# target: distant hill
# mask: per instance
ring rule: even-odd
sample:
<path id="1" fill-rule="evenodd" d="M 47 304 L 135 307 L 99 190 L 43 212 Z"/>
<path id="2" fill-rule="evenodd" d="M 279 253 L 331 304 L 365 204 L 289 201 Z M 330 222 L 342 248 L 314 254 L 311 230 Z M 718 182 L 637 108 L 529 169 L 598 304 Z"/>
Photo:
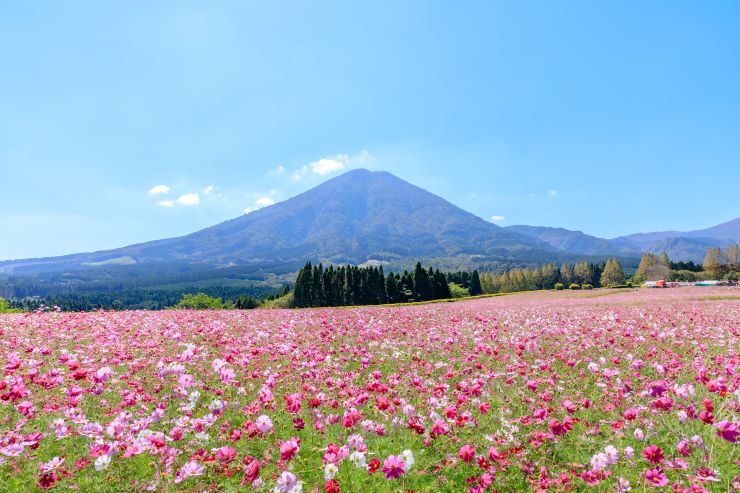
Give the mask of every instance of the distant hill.
<path id="1" fill-rule="evenodd" d="M 612 243 L 608 240 L 588 235 L 580 231 L 575 231 L 562 228 L 518 225 L 513 225 L 505 229 L 536 239 L 543 241 L 553 247 L 566 252 L 600 256 L 640 256 L 640 248 L 621 247 Z"/>
<path id="2" fill-rule="evenodd" d="M 222 267 L 259 263 L 277 265 L 304 260 L 359 264 L 374 260 L 396 265 L 428 259 L 456 266 L 472 266 L 482 262 L 541 261 L 550 258 L 564 258 L 561 253 L 547 243 L 495 225 L 459 208 L 439 197 L 390 174 L 359 169 L 347 172 L 293 198 L 185 236 L 143 243 L 112 250 L 50 258 L 0 262 L 0 271 L 17 273 L 117 267 L 116 272 L 138 270 L 132 267 L 153 264 L 171 264 Z"/>
<path id="3" fill-rule="evenodd" d="M 734 220 L 704 229 L 685 232 L 669 231 L 646 233 L 638 233 L 611 239 L 600 238 L 588 235 L 582 232 L 559 228 L 517 225 L 506 228 L 510 230 L 545 242 L 551 246 L 563 251 L 576 254 L 593 255 L 639 256 L 643 252 L 659 253 L 666 252 L 672 260 L 702 262 L 707 250 L 712 247 L 726 247 L 735 243 L 740 243 L 740 217 Z"/>

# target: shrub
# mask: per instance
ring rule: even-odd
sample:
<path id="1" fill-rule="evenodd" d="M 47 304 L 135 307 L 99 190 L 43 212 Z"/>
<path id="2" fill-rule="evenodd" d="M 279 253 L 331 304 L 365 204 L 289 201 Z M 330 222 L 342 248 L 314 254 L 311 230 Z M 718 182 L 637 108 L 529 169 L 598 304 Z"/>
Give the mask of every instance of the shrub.
<path id="1" fill-rule="evenodd" d="M 224 307 L 223 302 L 221 298 L 213 298 L 204 293 L 198 293 L 196 294 L 184 294 L 180 302 L 178 302 L 173 308 L 180 309 L 194 309 L 198 310 L 215 309 L 223 309 Z"/>
<path id="2" fill-rule="evenodd" d="M 263 302 L 262 306 L 266 308 L 276 308 L 281 309 L 288 308 L 292 308 L 294 303 L 294 296 L 292 291 L 272 300 L 267 300 Z"/>
<path id="3" fill-rule="evenodd" d="M 562 283 L 557 283 L 554 285 L 554 289 L 557 290 L 563 290 L 564 288 L 564 284 Z"/>
<path id="4" fill-rule="evenodd" d="M 581 286 L 581 289 L 588 290 L 590 290 L 594 287 L 590 284 L 586 283 Z"/>
<path id="5" fill-rule="evenodd" d="M 569 289 L 572 290 L 577 290 L 581 289 L 581 286 L 579 284 L 575 283 L 571 283 L 569 286 Z"/>
<path id="6" fill-rule="evenodd" d="M 461 286 L 461 285 L 454 283 L 448 283 L 449 288 L 450 292 L 452 298 L 461 298 L 470 296 L 470 293 L 468 289 Z"/>

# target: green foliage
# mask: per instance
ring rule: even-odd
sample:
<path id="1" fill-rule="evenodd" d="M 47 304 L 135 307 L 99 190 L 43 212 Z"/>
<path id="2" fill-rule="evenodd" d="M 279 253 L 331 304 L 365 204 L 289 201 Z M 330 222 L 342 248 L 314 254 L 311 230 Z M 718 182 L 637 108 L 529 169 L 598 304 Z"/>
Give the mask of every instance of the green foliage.
<path id="1" fill-rule="evenodd" d="M 563 290 L 564 288 L 564 284 L 562 283 L 556 283 L 553 288 L 553 289 L 558 290 Z"/>
<path id="2" fill-rule="evenodd" d="M 685 262 L 681 261 L 676 262 L 670 261 L 669 264 L 670 269 L 674 271 L 682 271 L 699 272 L 703 270 L 701 264 L 696 264 L 692 261 Z"/>
<path id="3" fill-rule="evenodd" d="M 262 307 L 268 308 L 281 309 L 285 309 L 294 307 L 294 292 L 289 292 L 279 297 L 273 299 L 269 299 L 262 302 Z"/>
<path id="4" fill-rule="evenodd" d="M 0 297 L 0 313 L 13 313 L 19 311 L 14 309 L 10 307 L 10 305 L 5 299 Z"/>
<path id="5" fill-rule="evenodd" d="M 575 283 L 571 283 L 569 286 L 569 289 L 572 290 L 577 290 L 581 289 L 581 286 L 579 284 Z"/>
<path id="6" fill-rule="evenodd" d="M 198 310 L 217 309 L 223 309 L 224 307 L 223 299 L 211 297 L 204 293 L 197 293 L 195 294 L 184 294 L 180 302 L 179 302 L 173 307 L 179 309 L 194 309 Z"/>
<path id="7" fill-rule="evenodd" d="M 593 289 L 593 286 L 591 284 L 585 283 L 581 285 L 581 289 L 585 290 L 589 290 Z"/>
<path id="8" fill-rule="evenodd" d="M 449 290 L 452 298 L 461 298 L 470 296 L 470 291 L 467 289 L 456 283 L 449 283 Z"/>
<path id="9" fill-rule="evenodd" d="M 253 309 L 258 308 L 260 304 L 258 300 L 250 296 L 243 295 L 239 297 L 234 304 L 235 309 Z"/>
<path id="10" fill-rule="evenodd" d="M 695 282 L 697 279 L 697 272 L 689 270 L 671 270 L 668 276 L 668 280 L 675 281 L 682 281 Z"/>

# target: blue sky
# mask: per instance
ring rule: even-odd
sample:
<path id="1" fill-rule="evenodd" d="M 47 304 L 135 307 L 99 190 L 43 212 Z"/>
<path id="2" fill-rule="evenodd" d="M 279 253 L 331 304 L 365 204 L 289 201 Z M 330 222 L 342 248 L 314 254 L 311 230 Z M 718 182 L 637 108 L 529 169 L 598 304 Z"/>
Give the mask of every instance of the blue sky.
<path id="1" fill-rule="evenodd" d="M 80 2 L 3 2 L 0 12 L 0 260 L 95 250 L 188 233 L 297 194 L 344 170 L 356 167 L 386 170 L 500 225 L 521 224 L 561 226 L 607 237 L 642 231 L 701 228 L 740 216 L 740 29 L 740 3 L 732 1 L 508 2 L 360 1 L 356 2 Z"/>

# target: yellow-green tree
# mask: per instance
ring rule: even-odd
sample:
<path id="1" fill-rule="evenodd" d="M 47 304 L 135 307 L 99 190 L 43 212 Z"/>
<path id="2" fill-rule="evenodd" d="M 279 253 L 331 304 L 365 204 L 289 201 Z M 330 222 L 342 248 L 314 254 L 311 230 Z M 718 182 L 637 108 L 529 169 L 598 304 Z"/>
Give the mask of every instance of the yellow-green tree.
<path id="1" fill-rule="evenodd" d="M 724 268 L 721 251 L 719 247 L 715 247 L 708 249 L 703 262 L 703 270 L 716 279 L 720 279 L 723 273 Z"/>
<path id="2" fill-rule="evenodd" d="M 648 281 L 652 281 L 664 279 L 670 274 L 670 268 L 667 255 L 662 254 L 660 257 L 652 253 L 644 253 L 638 268 L 635 274 L 635 279 L 641 282 Z"/>
<path id="3" fill-rule="evenodd" d="M 600 282 L 602 287 L 605 287 L 622 284 L 626 278 L 620 262 L 617 258 L 607 260 L 603 271 L 601 275 Z"/>

